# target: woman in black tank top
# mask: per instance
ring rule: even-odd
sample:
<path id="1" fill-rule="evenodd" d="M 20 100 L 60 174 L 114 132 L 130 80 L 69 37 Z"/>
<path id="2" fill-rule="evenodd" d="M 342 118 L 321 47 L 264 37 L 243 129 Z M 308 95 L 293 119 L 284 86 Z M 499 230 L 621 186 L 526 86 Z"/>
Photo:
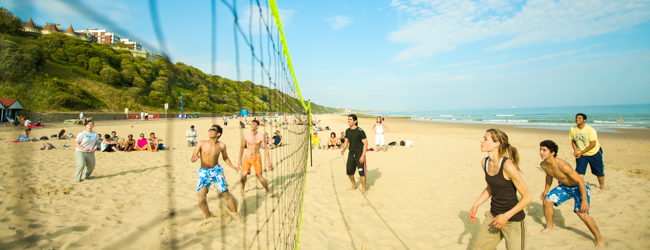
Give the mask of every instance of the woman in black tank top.
<path id="1" fill-rule="evenodd" d="M 489 129 L 481 141 L 481 151 L 488 153 L 488 157 L 482 160 L 481 168 L 484 173 L 487 186 L 473 205 L 470 211 L 469 218 L 471 222 L 476 222 L 476 214 L 478 207 L 491 198 L 491 207 L 477 235 L 474 239 L 474 249 L 493 249 L 498 245 L 502 238 L 506 238 L 506 249 L 525 249 L 526 228 L 523 209 L 531 202 L 531 197 L 527 187 L 519 173 L 518 161 L 519 157 L 516 148 L 510 145 L 507 136 L 503 131 L 496 129 Z M 517 191 L 523 197 L 520 201 L 517 197 Z"/>

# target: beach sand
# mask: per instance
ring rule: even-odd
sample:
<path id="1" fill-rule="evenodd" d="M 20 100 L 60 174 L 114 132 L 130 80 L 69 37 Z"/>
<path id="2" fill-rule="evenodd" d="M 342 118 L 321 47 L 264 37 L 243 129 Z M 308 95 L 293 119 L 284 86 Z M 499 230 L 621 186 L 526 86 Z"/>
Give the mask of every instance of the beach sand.
<path id="1" fill-rule="evenodd" d="M 261 249 L 290 248 L 292 239 L 282 239 L 299 220 L 295 202 L 301 186 L 301 176 L 290 162 L 282 162 L 275 170 L 264 173 L 271 188 L 279 197 L 266 197 L 258 181 L 250 177 L 243 195 L 240 190 L 239 175 L 222 162 L 229 188 L 241 207 L 245 223 L 235 222 L 214 190 L 208 194 L 208 202 L 215 217 L 205 221 L 197 205 L 196 174 L 200 164 L 189 162 L 193 149 L 186 146 L 185 131 L 195 124 L 200 139 L 206 139 L 209 125 L 222 123 L 222 119 L 202 118 L 197 120 L 175 121 L 130 121 L 98 122 L 94 130 L 101 134 L 116 131 L 119 136 L 155 132 L 171 150 L 160 152 L 96 153 L 97 165 L 91 179 L 76 184 L 72 180 L 75 168 L 74 147 L 49 151 L 34 151 L 42 142 L 6 143 L 21 134 L 19 129 L 0 126 L 0 151 L 3 155 L 0 173 L 0 249 L 70 249 L 74 248 L 95 249 L 215 249 L 250 248 Z M 390 146 L 386 152 L 368 152 L 368 196 L 364 198 L 359 189 L 353 191 L 345 170 L 345 158 L 339 150 L 315 150 L 308 168 L 299 249 L 466 249 L 490 207 L 488 201 L 480 207 L 477 216 L 479 223 L 470 223 L 467 217 L 472 205 L 486 185 L 479 161 L 487 155 L 480 151 L 480 139 L 487 128 L 496 127 L 505 131 L 520 154 L 522 175 L 534 200 L 525 210 L 528 229 L 528 249 L 589 249 L 593 247 L 593 237 L 582 221 L 572 212 L 573 200 L 555 209 L 556 230 L 540 235 L 545 223 L 539 194 L 543 191 L 545 174 L 539 167 L 538 143 L 546 139 L 556 140 L 560 147 L 558 156 L 574 165 L 567 131 L 522 128 L 518 126 L 438 123 L 393 119 L 387 119 L 386 141 L 412 140 L 415 147 Z M 590 211 L 610 249 L 642 249 L 650 247 L 650 213 L 646 206 L 650 201 L 649 165 L 650 130 L 626 130 L 618 133 L 599 132 L 599 139 L 604 151 L 607 191 L 598 190 L 596 177 L 588 173 L 584 178 L 592 189 Z M 235 164 L 243 131 L 231 120 L 221 140 L 227 144 L 231 161 Z M 319 115 L 320 125 L 331 127 L 338 135 L 347 128 L 346 117 L 339 115 Z M 84 128 L 77 125 L 56 125 L 32 130 L 32 136 L 48 136 L 62 129 L 76 134 Z M 299 145 L 291 144 L 270 151 L 273 162 L 297 150 Z M 373 119 L 362 119 L 358 123 L 366 132 L 369 144 L 374 147 Z M 318 134 L 324 141 L 331 131 L 323 131 Z M 291 126 L 284 126 L 283 133 L 296 132 Z M 259 130 L 271 132 L 276 129 L 266 125 Z M 53 143 L 73 145 L 72 140 Z M 497 249 L 506 249 L 503 241 Z"/>

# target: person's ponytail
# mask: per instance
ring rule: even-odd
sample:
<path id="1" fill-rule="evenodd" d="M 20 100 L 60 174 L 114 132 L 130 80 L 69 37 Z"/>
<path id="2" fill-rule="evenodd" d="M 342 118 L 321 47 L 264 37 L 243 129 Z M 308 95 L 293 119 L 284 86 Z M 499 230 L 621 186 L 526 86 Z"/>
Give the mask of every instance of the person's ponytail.
<path id="1" fill-rule="evenodd" d="M 500 142 L 499 151 L 499 157 L 506 157 L 510 158 L 519 171 L 521 171 L 518 165 L 520 158 L 517 149 L 513 146 L 509 144 L 508 137 L 506 133 L 498 129 L 488 129 L 487 132 L 490 132 L 493 142 Z"/>

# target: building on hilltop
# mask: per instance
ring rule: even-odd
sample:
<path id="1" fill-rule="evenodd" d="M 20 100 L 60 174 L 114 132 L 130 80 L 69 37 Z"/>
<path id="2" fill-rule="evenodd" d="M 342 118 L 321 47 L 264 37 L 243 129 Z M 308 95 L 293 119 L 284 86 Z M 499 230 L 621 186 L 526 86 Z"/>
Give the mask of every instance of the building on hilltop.
<path id="1" fill-rule="evenodd" d="M 135 41 L 132 41 L 128 39 L 124 38 L 125 39 L 120 39 L 121 42 L 130 47 L 132 48 L 130 49 L 141 50 L 142 50 L 142 44 Z"/>
<path id="2" fill-rule="evenodd" d="M 71 24 L 67 30 L 60 30 L 60 24 L 48 23 L 43 27 L 40 27 L 34 24 L 34 23 L 31 17 L 28 22 L 23 24 L 23 31 L 27 32 L 45 34 L 60 33 L 80 39 L 89 42 L 93 40 L 94 35 L 86 31 L 75 31 Z"/>
<path id="3" fill-rule="evenodd" d="M 91 42 L 95 43 L 106 44 L 116 43 L 120 41 L 121 37 L 113 32 L 109 32 L 105 30 L 99 30 L 95 28 L 93 28 L 88 31 L 93 34 L 94 34 L 95 39 Z"/>

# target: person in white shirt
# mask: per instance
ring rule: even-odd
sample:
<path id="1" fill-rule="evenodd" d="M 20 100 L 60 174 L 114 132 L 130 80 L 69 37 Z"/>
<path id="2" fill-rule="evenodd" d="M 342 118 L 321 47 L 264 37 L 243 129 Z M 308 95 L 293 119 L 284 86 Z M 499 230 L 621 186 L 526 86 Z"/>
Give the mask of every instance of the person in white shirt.
<path id="1" fill-rule="evenodd" d="M 144 121 L 144 113 L 143 110 L 140 114 L 141 120 Z"/>
<path id="2" fill-rule="evenodd" d="M 94 153 L 96 144 L 99 139 L 99 137 L 96 132 L 92 131 L 94 127 L 94 121 L 88 121 L 85 126 L 85 130 L 78 134 L 75 140 L 75 154 L 77 166 L 74 177 L 74 182 L 81 182 L 83 173 L 84 167 L 86 168 L 85 177 L 84 179 L 88 179 L 92 173 L 95 166 L 95 158 Z"/>
<path id="3" fill-rule="evenodd" d="M 191 125 L 190 129 L 186 132 L 186 136 L 188 143 L 188 147 L 192 147 L 196 146 L 197 143 L 197 139 L 196 139 L 198 132 L 193 128 L 195 128 L 194 125 Z"/>
<path id="4" fill-rule="evenodd" d="M 146 122 L 147 120 L 148 122 L 148 116 L 149 116 L 148 112 L 145 112 L 144 117 Z"/>
<path id="5" fill-rule="evenodd" d="M 31 122 L 30 118 L 27 118 L 24 124 L 24 126 L 28 127 L 29 126 L 31 125 Z"/>
<path id="6" fill-rule="evenodd" d="M 83 120 L 84 119 L 84 115 L 83 112 L 80 112 L 79 116 L 79 120 Z"/>

